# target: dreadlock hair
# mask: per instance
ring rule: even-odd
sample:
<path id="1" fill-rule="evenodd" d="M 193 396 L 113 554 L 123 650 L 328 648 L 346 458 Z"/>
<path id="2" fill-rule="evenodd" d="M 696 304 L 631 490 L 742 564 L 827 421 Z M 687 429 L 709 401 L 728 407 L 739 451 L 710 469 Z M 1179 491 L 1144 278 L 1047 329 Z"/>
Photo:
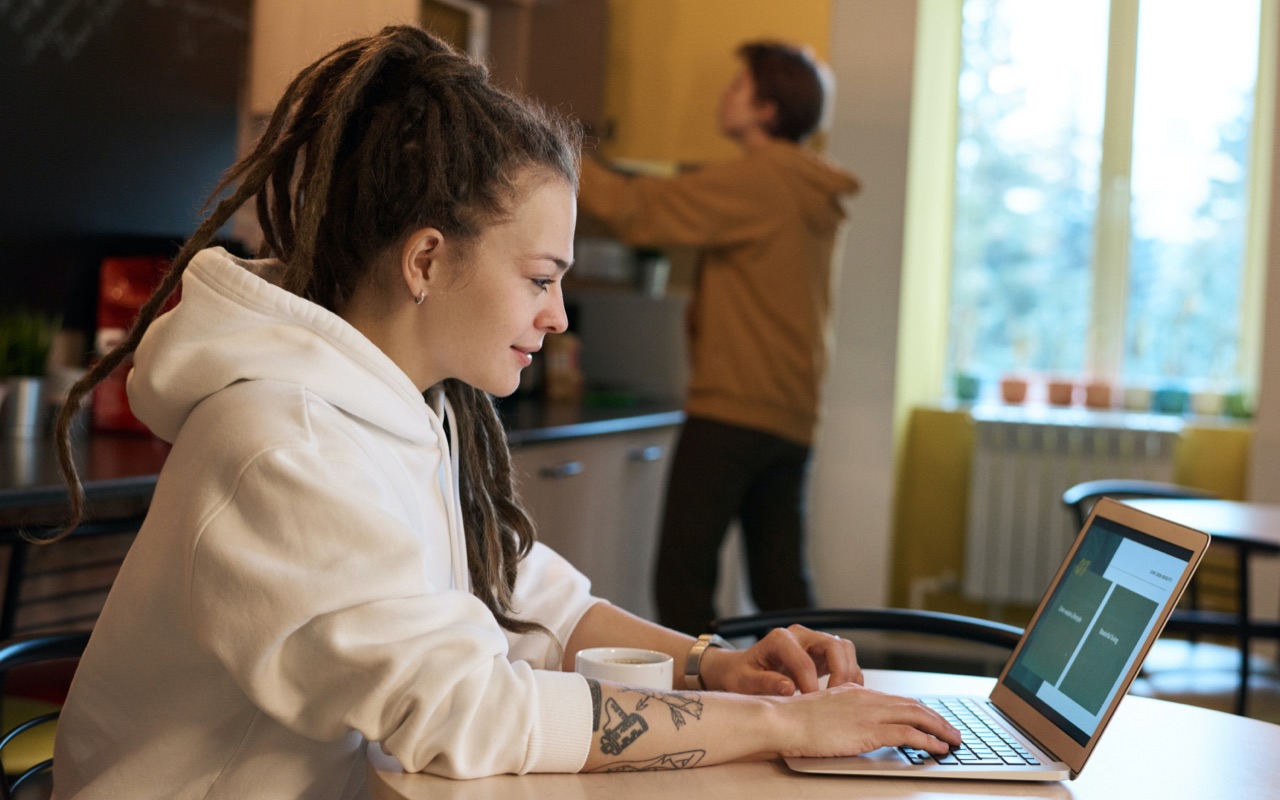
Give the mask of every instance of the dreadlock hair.
<path id="1" fill-rule="evenodd" d="M 75 412 L 87 394 L 132 352 L 177 286 L 191 260 L 242 205 L 253 197 L 263 237 L 262 255 L 284 262 L 282 287 L 336 313 L 385 252 L 414 230 L 432 226 L 463 244 L 474 241 L 486 225 L 503 220 L 518 197 L 524 176 L 560 178 L 576 190 L 582 133 L 578 125 L 490 85 L 486 68 L 420 28 L 390 25 L 378 33 L 344 43 L 300 72 L 287 88 L 254 148 L 227 171 L 209 201 L 226 194 L 178 253 L 167 276 L 144 305 L 125 339 L 73 386 L 57 422 L 58 457 L 70 494 L 70 520 L 57 539 L 84 521 L 84 493 L 71 453 L 70 430 Z M 512 596 L 518 564 L 534 544 L 534 525 L 516 497 L 505 433 L 488 394 L 451 378 L 442 387 L 455 412 L 455 446 L 460 454 L 460 490 L 472 589 L 507 631 L 526 632 L 546 628 L 512 616 Z"/>

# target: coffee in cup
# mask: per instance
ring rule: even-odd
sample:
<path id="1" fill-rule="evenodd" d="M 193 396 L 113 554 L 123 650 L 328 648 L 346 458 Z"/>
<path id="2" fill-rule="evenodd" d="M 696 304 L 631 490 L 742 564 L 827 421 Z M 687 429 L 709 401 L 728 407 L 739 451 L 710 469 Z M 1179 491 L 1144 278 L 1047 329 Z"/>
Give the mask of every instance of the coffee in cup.
<path id="1" fill-rule="evenodd" d="M 665 653 L 637 648 L 603 647 L 580 650 L 575 656 L 575 671 L 587 677 L 634 687 L 642 687 L 666 691 L 673 689 L 673 658 Z"/>

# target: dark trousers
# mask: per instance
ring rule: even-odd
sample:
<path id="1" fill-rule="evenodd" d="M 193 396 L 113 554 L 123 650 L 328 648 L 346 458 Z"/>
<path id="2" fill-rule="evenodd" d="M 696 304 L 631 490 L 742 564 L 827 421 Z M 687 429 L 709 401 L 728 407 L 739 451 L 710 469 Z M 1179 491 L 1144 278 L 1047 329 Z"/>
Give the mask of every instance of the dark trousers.
<path id="1" fill-rule="evenodd" d="M 762 611 L 809 607 L 813 601 L 803 554 L 805 519 L 804 494 L 811 448 L 762 432 L 699 418 L 688 418 L 681 431 L 669 477 L 655 577 L 655 598 L 661 624 L 694 635 L 704 632 L 715 615 L 713 601 L 717 584 L 719 550 L 732 520 L 740 520 L 753 600 Z"/>

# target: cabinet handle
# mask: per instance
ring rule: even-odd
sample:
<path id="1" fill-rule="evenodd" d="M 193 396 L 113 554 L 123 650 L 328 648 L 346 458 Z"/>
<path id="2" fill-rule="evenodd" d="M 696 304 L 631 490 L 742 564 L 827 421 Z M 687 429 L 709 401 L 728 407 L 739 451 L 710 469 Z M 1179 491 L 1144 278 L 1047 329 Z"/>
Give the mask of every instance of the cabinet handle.
<path id="1" fill-rule="evenodd" d="M 664 453 L 664 448 L 657 445 L 650 445 L 650 446 L 635 448 L 629 451 L 628 456 L 628 460 L 634 462 L 655 462 L 660 460 Z"/>
<path id="2" fill-rule="evenodd" d="M 553 479 L 558 479 L 572 477 L 583 473 L 585 467 L 582 461 L 574 460 L 551 466 L 546 466 L 539 469 L 539 475 L 544 478 Z"/>

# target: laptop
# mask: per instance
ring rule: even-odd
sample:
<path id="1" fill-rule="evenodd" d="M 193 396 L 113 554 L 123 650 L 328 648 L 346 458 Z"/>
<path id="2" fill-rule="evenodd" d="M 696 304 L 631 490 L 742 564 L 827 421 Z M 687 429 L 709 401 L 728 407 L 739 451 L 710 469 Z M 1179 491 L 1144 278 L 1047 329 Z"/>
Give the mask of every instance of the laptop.
<path id="1" fill-rule="evenodd" d="M 1106 498 L 1097 502 L 987 698 L 920 697 L 957 725 L 973 722 L 990 728 L 981 734 L 992 742 L 980 747 L 975 734 L 965 733 L 963 747 L 938 760 L 923 751 L 885 747 L 860 756 L 828 758 L 787 757 L 790 769 L 808 773 L 995 780 L 1051 781 L 1073 779 L 1080 773 L 1204 554 L 1210 536 Z"/>

